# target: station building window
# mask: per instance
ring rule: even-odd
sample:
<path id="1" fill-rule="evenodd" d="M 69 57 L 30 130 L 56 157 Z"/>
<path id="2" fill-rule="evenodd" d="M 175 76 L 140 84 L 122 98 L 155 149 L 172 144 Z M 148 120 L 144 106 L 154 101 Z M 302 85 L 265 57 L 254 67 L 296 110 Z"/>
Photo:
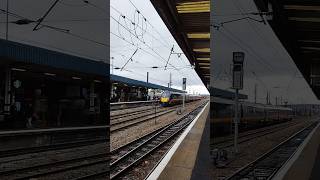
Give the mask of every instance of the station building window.
<path id="1" fill-rule="evenodd" d="M 107 104 L 106 83 L 92 79 L 88 79 L 74 78 L 70 76 L 63 77 L 53 73 L 49 73 L 25 71 L 19 71 L 13 70 L 11 80 L 11 104 L 9 114 L 5 115 L 0 125 L 0 129 L 16 129 L 39 128 L 68 127 L 72 127 L 96 125 L 103 125 L 107 124 L 107 114 L 106 110 Z M 3 109 L 4 84 L 0 83 L 1 90 L 0 91 L 0 114 L 4 112 Z M 4 82 L 1 78 L 0 82 Z"/>

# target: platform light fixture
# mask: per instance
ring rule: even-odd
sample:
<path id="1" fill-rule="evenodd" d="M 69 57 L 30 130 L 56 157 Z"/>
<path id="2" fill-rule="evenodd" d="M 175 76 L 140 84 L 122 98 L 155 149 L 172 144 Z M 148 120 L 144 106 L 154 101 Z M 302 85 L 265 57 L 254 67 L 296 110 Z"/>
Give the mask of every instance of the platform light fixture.
<path id="1" fill-rule="evenodd" d="M 202 58 L 198 57 L 197 60 L 200 61 L 210 61 L 210 58 Z"/>
<path id="2" fill-rule="evenodd" d="M 200 69 L 210 69 L 210 67 L 204 66 L 200 66 Z"/>
<path id="3" fill-rule="evenodd" d="M 210 33 L 187 33 L 187 37 L 190 39 L 210 39 Z"/>
<path id="4" fill-rule="evenodd" d="M 72 79 L 77 80 L 81 80 L 81 78 L 79 77 L 74 77 L 76 76 L 72 77 Z"/>
<path id="5" fill-rule="evenodd" d="M 210 48 L 197 48 L 193 49 L 193 51 L 198 52 L 205 52 L 209 53 L 210 52 Z"/>
<path id="6" fill-rule="evenodd" d="M 28 70 L 25 69 L 17 68 L 11 68 L 11 70 L 16 71 L 24 72 Z"/>
<path id="7" fill-rule="evenodd" d="M 44 75 L 49 76 L 56 76 L 56 74 L 52 73 L 44 73 Z"/>
<path id="8" fill-rule="evenodd" d="M 177 3 L 176 7 L 179 14 L 180 13 L 197 13 L 210 12 L 210 1 L 208 0 L 203 0 L 205 1 L 188 2 Z"/>

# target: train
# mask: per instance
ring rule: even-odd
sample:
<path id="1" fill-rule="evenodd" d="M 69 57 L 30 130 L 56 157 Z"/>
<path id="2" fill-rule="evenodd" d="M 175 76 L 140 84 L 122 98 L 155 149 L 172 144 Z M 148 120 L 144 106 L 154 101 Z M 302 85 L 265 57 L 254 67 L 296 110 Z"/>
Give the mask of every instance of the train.
<path id="1" fill-rule="evenodd" d="M 270 105 L 254 103 L 243 101 L 239 102 L 239 113 L 238 117 L 240 118 L 239 127 L 239 131 L 243 131 L 257 128 L 288 121 L 292 120 L 294 114 L 292 109 L 287 107 Z M 210 121 L 211 135 L 217 136 L 221 136 L 226 135 L 233 133 L 233 128 L 234 122 L 233 124 L 234 114 L 234 101 L 230 99 L 226 99 L 217 97 L 214 97 L 213 100 L 214 104 L 212 109 L 213 117 Z"/>
<path id="2" fill-rule="evenodd" d="M 160 105 L 164 107 L 168 106 L 172 106 L 180 104 L 182 104 L 183 100 L 183 95 L 185 95 L 185 103 L 190 102 L 202 99 L 204 97 L 197 95 L 193 95 L 182 93 L 168 91 L 164 91 L 161 95 L 160 100 Z"/>

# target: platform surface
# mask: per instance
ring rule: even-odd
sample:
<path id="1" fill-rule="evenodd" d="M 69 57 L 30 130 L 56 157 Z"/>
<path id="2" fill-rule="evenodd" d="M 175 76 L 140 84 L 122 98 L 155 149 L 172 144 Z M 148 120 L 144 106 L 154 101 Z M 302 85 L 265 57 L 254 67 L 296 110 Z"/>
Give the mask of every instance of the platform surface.
<path id="1" fill-rule="evenodd" d="M 209 171 L 210 169 L 209 164 L 210 166 L 209 155 L 209 130 L 210 132 L 209 123 L 209 111 L 210 107 L 209 102 L 193 126 L 182 141 L 163 170 L 160 174 L 158 178 L 160 180 L 172 180 L 203 179 L 210 179 Z"/>

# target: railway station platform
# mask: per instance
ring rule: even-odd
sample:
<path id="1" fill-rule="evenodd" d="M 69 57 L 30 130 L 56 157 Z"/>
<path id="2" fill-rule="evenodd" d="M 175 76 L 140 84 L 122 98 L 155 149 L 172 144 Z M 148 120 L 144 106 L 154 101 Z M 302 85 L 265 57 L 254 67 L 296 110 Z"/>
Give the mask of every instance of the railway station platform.
<path id="1" fill-rule="evenodd" d="M 166 155 L 153 171 L 148 178 L 149 180 L 154 179 L 164 180 L 179 179 L 210 179 L 210 175 L 209 173 L 211 164 L 209 158 L 209 141 L 210 137 L 209 118 L 209 112 L 210 106 L 208 102 L 206 105 L 191 124 L 188 127 L 179 138 Z"/>
<path id="2" fill-rule="evenodd" d="M 312 180 L 316 180 L 320 179 L 320 140 L 320 124 L 318 124 L 316 128 L 312 131 L 300 146 L 293 155 L 282 167 L 274 177 L 273 179 L 278 180 L 308 180 L 308 179 Z"/>

